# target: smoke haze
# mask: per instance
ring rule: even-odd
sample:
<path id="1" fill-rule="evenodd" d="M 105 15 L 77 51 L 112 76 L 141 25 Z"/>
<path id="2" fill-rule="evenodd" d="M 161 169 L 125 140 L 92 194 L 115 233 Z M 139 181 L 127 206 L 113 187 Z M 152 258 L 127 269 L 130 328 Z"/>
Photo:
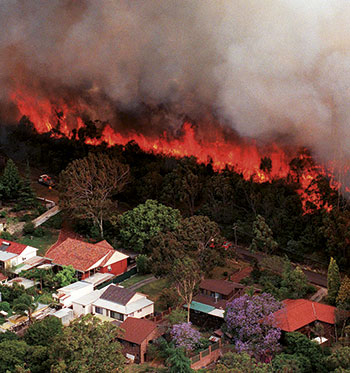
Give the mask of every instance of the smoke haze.
<path id="1" fill-rule="evenodd" d="M 116 107 L 135 111 L 141 104 L 152 105 L 166 104 L 174 114 L 173 118 L 189 115 L 194 118 L 207 117 L 207 112 L 212 113 L 242 135 L 268 141 L 276 137 L 287 138 L 289 142 L 310 147 L 320 160 L 350 158 L 350 2 L 345 0 L 135 0 L 85 0 L 77 1 L 49 0 L 0 0 L 0 81 L 2 88 L 0 93 L 1 109 L 16 90 L 24 88 L 38 97 L 49 97 L 75 95 L 88 112 L 89 99 L 95 103 L 101 120 L 112 119 Z M 175 120 L 170 118 L 171 125 L 178 126 Z"/>

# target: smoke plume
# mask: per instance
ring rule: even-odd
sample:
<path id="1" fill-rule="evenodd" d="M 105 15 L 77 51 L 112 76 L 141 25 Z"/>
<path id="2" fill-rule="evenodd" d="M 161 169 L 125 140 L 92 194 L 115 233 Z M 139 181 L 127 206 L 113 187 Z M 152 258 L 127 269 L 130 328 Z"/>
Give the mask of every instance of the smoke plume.
<path id="1" fill-rule="evenodd" d="M 241 135 L 268 141 L 274 138 L 286 139 L 290 143 L 308 146 L 321 160 L 350 159 L 350 23 L 350 2 L 346 0 L 204 0 L 65 0 L 0 0 L 0 81 L 2 88 L 0 94 L 1 108 L 10 103 L 13 93 L 24 88 L 36 99 L 62 96 L 66 101 L 71 97 L 88 111 L 89 103 L 95 102 L 101 120 L 111 120 L 115 115 L 115 108 L 137 112 L 142 105 L 151 106 L 165 105 L 170 113 L 206 119 L 208 113 L 234 129 Z M 168 127 L 170 120 L 163 116 L 158 120 Z"/>

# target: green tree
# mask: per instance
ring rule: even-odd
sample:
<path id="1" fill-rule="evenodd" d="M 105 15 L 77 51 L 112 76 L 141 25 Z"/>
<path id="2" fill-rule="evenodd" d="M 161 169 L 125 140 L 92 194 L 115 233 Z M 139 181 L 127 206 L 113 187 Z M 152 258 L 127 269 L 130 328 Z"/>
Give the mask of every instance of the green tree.
<path id="1" fill-rule="evenodd" d="M 139 254 L 136 259 L 137 269 L 140 274 L 147 274 L 151 272 L 150 264 L 150 260 L 146 255 L 142 254 Z"/>
<path id="2" fill-rule="evenodd" d="M 54 277 L 54 282 L 58 283 L 58 287 L 63 287 L 68 285 L 76 281 L 76 273 L 74 267 L 71 265 L 67 266 L 63 266 L 62 270 L 57 273 Z"/>
<path id="3" fill-rule="evenodd" d="M 191 368 L 191 360 L 187 357 L 183 348 L 174 348 L 170 350 L 169 356 L 166 361 L 166 364 L 169 369 L 169 373 L 190 373 L 194 371 Z"/>
<path id="4" fill-rule="evenodd" d="M 303 359 L 305 365 L 303 367 L 303 372 L 308 373 L 318 372 L 319 373 L 327 372 L 325 365 L 325 357 L 322 349 L 319 344 L 315 342 L 310 340 L 304 335 L 300 333 L 296 332 L 286 333 L 285 339 L 286 345 L 284 352 L 291 355 L 296 354 L 301 355 L 306 359 Z"/>
<path id="5" fill-rule="evenodd" d="M 340 347 L 335 350 L 331 355 L 326 358 L 326 365 L 329 371 L 333 371 L 341 373 L 342 372 L 346 372 L 350 371 L 350 347 Z"/>
<path id="6" fill-rule="evenodd" d="M 9 200 L 18 198 L 22 185 L 21 179 L 19 174 L 18 169 L 14 162 L 10 158 L 7 163 L 2 176 L 0 180 L 2 193 L 4 199 Z"/>
<path id="7" fill-rule="evenodd" d="M 44 288 L 53 289 L 55 284 L 54 282 L 54 278 L 55 276 L 52 270 L 50 269 L 37 268 L 33 268 L 33 269 L 26 271 L 21 271 L 20 276 L 37 281 L 39 282 L 41 291 Z"/>
<path id="8" fill-rule="evenodd" d="M 124 358 L 121 352 L 121 346 L 116 340 L 120 332 L 118 328 L 109 322 L 103 322 L 99 319 L 91 315 L 87 315 L 79 319 L 72 321 L 69 326 L 63 329 L 63 334 L 57 335 L 52 344 L 50 350 L 50 355 L 53 362 L 51 373 L 60 373 L 67 372 L 76 373 L 97 372 L 101 373 L 124 372 Z"/>
<path id="9" fill-rule="evenodd" d="M 16 366 L 24 367 L 28 352 L 29 352 L 29 347 L 24 341 L 16 340 L 7 340 L 0 343 L 0 373 L 15 372 Z"/>
<path id="10" fill-rule="evenodd" d="M 163 205 L 153 200 L 148 200 L 143 204 L 141 204 L 132 210 L 125 213 L 120 217 L 119 226 L 120 224 L 120 237 L 123 245 L 127 248 L 140 252 L 145 253 L 147 245 L 151 238 L 160 232 L 164 232 L 173 231 L 179 224 L 180 218 L 181 216 L 179 211 Z"/>
<path id="11" fill-rule="evenodd" d="M 335 259 L 331 257 L 330 262 L 328 268 L 327 280 L 328 296 L 327 298 L 329 303 L 333 305 L 335 304 L 337 296 L 341 283 L 341 279 L 339 269 Z"/>
<path id="12" fill-rule="evenodd" d="M 17 313 L 24 316 L 28 316 L 30 324 L 32 321 L 32 314 L 35 310 L 37 306 L 37 302 L 34 302 L 33 297 L 27 294 L 23 294 L 18 298 L 14 300 L 12 309 Z"/>
<path id="13" fill-rule="evenodd" d="M 277 242 L 273 239 L 273 235 L 272 231 L 267 224 L 265 220 L 261 215 L 257 215 L 256 219 L 253 224 L 253 233 L 254 237 L 250 246 L 251 251 L 260 250 L 270 254 L 273 253 L 277 250 L 278 246 Z"/>
<path id="14" fill-rule="evenodd" d="M 214 373 L 240 373 L 244 372 L 251 373 L 267 373 L 272 372 L 271 365 L 259 362 L 257 362 L 255 358 L 247 353 L 234 353 L 230 352 L 223 355 L 213 372 Z"/>
<path id="15" fill-rule="evenodd" d="M 337 307 L 347 310 L 350 310 L 350 280 L 348 276 L 345 276 L 341 283 L 338 294 L 336 300 Z"/>
<path id="16" fill-rule="evenodd" d="M 62 325 L 61 320 L 53 316 L 49 316 L 40 321 L 35 322 L 27 329 L 25 333 L 24 338 L 28 345 L 33 345 L 50 346 L 56 336 L 62 334 Z"/>
<path id="17" fill-rule="evenodd" d="M 188 257 L 185 257 L 181 259 L 176 259 L 173 265 L 172 271 L 170 273 L 170 277 L 174 283 L 178 293 L 181 298 L 187 306 L 187 322 L 191 321 L 190 320 L 190 305 L 192 301 L 194 292 L 201 279 L 200 275 L 200 271 L 196 262 Z"/>
<path id="18" fill-rule="evenodd" d="M 167 316 L 166 317 L 167 320 L 171 327 L 172 325 L 178 324 L 185 323 L 187 319 L 187 313 L 185 310 L 181 309 L 175 309 Z"/>
<path id="19" fill-rule="evenodd" d="M 309 360 L 304 356 L 300 354 L 289 354 L 281 353 L 276 356 L 272 361 L 273 371 L 275 373 L 302 373 L 306 371 L 311 371 L 311 364 Z"/>
<path id="20" fill-rule="evenodd" d="M 91 219 L 99 231 L 102 238 L 104 233 L 103 226 L 103 221 L 110 217 L 112 209 L 116 202 L 111 200 L 112 196 L 122 191 L 127 183 L 129 175 L 129 167 L 115 158 L 111 158 L 107 155 L 102 153 L 90 153 L 87 157 L 71 162 L 65 170 L 61 172 L 59 184 L 60 200 L 59 204 L 62 209 L 70 212 L 72 216 L 78 219 Z"/>
<path id="21" fill-rule="evenodd" d="M 151 240 L 149 246 L 149 250 L 152 251 L 151 258 L 153 273 L 159 276 L 167 275 L 171 269 L 175 259 L 187 256 L 197 261 L 199 268 L 204 274 L 209 274 L 215 267 L 224 264 L 226 252 L 223 248 L 223 244 L 225 240 L 221 235 L 218 225 L 205 216 L 194 216 L 182 220 L 176 229 L 172 232 L 160 233 Z"/>
<path id="22" fill-rule="evenodd" d="M 21 183 L 21 187 L 19 191 L 18 202 L 18 207 L 21 209 L 27 209 L 32 208 L 37 206 L 38 204 L 35 193 L 34 192 L 31 186 L 30 170 L 29 165 L 27 162 L 26 173 L 25 180 Z"/>
<path id="23" fill-rule="evenodd" d="M 305 274 L 299 266 L 293 268 L 292 264 L 288 261 L 284 264 L 284 269 L 282 273 L 282 277 L 280 293 L 281 293 L 281 298 L 289 298 L 293 299 L 302 298 L 313 288 L 309 284 L 307 278 Z"/>

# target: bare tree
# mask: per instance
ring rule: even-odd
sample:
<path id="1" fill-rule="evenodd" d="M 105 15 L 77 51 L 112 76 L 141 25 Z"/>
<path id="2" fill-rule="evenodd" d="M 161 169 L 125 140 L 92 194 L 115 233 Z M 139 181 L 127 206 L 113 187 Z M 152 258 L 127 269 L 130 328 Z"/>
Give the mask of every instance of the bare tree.
<path id="1" fill-rule="evenodd" d="M 129 166 L 121 163 L 118 159 L 112 158 L 105 154 L 101 153 L 90 153 L 87 157 L 71 162 L 65 170 L 61 172 L 59 185 L 60 199 L 59 203 L 61 208 L 71 213 L 73 217 L 81 219 L 91 219 L 98 228 L 103 238 L 103 222 L 110 214 L 113 203 L 111 199 L 112 196 L 122 191 L 128 180 L 129 174 Z"/>
<path id="2" fill-rule="evenodd" d="M 177 291 L 182 300 L 186 303 L 187 307 L 187 323 L 190 319 L 190 307 L 193 297 L 194 292 L 201 279 L 199 269 L 197 264 L 193 260 L 188 257 L 183 257 L 185 258 L 175 260 L 170 276 L 174 282 Z"/>

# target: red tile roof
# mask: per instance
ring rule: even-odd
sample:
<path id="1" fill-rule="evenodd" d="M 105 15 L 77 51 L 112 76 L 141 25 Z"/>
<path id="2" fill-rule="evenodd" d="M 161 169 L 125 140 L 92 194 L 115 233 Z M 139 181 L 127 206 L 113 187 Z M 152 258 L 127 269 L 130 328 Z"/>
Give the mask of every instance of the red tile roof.
<path id="1" fill-rule="evenodd" d="M 6 252 L 13 253 L 18 255 L 22 253 L 25 249 L 28 246 L 23 244 L 22 244 L 6 240 L 0 239 L 0 246 L 3 245 L 4 241 L 5 243 L 9 243 L 11 244 L 7 247 Z"/>
<path id="2" fill-rule="evenodd" d="M 149 320 L 145 319 L 140 319 L 132 317 L 128 317 L 120 326 L 123 331 L 119 338 L 126 341 L 138 344 L 139 345 L 157 328 L 157 324 Z"/>
<path id="3" fill-rule="evenodd" d="M 109 244 L 106 240 L 102 240 L 104 241 L 101 241 L 95 244 L 95 245 L 99 246 L 113 250 L 114 250 L 113 246 Z"/>
<path id="4" fill-rule="evenodd" d="M 101 264 L 105 263 L 113 254 L 115 252 L 113 248 L 109 248 L 104 244 L 93 244 L 70 238 L 68 238 L 56 247 L 51 247 L 45 256 L 50 259 L 55 264 L 69 266 L 67 265 L 72 265 L 76 270 L 84 272 L 93 266 L 102 259 L 105 258 Z"/>
<path id="5" fill-rule="evenodd" d="M 335 324 L 335 307 L 303 299 L 298 299 L 294 300 L 290 299 L 283 300 L 284 307 L 280 310 L 274 313 L 274 325 L 287 332 L 295 331 L 313 322 L 318 321 L 324 322 L 330 324 Z"/>

